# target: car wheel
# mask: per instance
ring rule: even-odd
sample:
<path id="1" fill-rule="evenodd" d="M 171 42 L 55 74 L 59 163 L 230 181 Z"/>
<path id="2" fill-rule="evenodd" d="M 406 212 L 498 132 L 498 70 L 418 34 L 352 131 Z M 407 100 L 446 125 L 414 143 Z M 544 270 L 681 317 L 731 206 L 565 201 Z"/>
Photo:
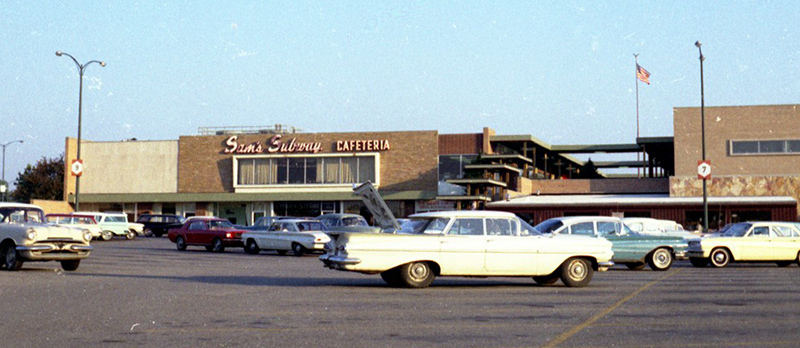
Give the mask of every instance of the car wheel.
<path id="1" fill-rule="evenodd" d="M 790 261 L 777 261 L 776 264 L 780 267 L 786 267 L 792 264 L 792 262 Z"/>
<path id="2" fill-rule="evenodd" d="M 176 239 L 176 246 L 177 250 L 182 251 L 186 250 L 187 246 L 187 245 L 184 238 L 181 236 L 177 236 Z"/>
<path id="3" fill-rule="evenodd" d="M 16 271 L 22 268 L 23 262 L 19 258 L 15 247 L 13 243 L 8 243 L 3 246 L 2 251 L 2 260 L 5 265 L 5 268 L 9 271 Z"/>
<path id="4" fill-rule="evenodd" d="M 403 285 L 402 281 L 399 274 L 399 268 L 394 268 L 380 273 L 381 278 L 390 286 L 395 287 L 399 287 Z"/>
<path id="5" fill-rule="evenodd" d="M 212 242 L 211 251 L 216 252 L 223 252 L 225 248 L 222 243 L 221 239 L 217 238 L 215 238 Z"/>
<path id="6" fill-rule="evenodd" d="M 710 261 L 709 259 L 703 258 L 694 258 L 694 257 L 689 259 L 690 263 L 695 267 L 704 267 L 708 265 Z"/>
<path id="7" fill-rule="evenodd" d="M 593 271 L 591 263 L 587 260 L 582 258 L 570 258 L 561 267 L 560 277 L 563 283 L 568 287 L 583 287 L 589 284 L 593 275 Z"/>
<path id="8" fill-rule="evenodd" d="M 799 251 L 796 259 L 796 263 L 798 264 L 799 267 L 800 265 L 800 253 Z"/>
<path id="9" fill-rule="evenodd" d="M 672 254 L 670 250 L 666 248 L 658 248 L 652 252 L 647 260 L 649 266 L 652 270 L 657 271 L 664 271 L 669 269 L 673 263 L 673 259 Z"/>
<path id="10" fill-rule="evenodd" d="M 66 261 L 61 261 L 61 265 L 63 270 L 66 271 L 74 271 L 78 269 L 81 260 L 64 260 Z"/>
<path id="11" fill-rule="evenodd" d="M 543 285 L 550 285 L 554 284 L 558 281 L 559 277 L 559 276 L 556 271 L 554 273 L 549 275 L 543 276 L 536 276 L 532 277 L 534 281 L 538 284 Z"/>
<path id="12" fill-rule="evenodd" d="M 136 232 L 132 230 L 128 230 L 125 235 L 126 239 L 131 240 L 135 238 L 136 236 Z"/>
<path id="13" fill-rule="evenodd" d="M 724 267 L 730 262 L 730 254 L 728 250 L 723 248 L 719 248 L 712 251 L 710 259 L 711 264 L 715 267 L 719 268 Z"/>
<path id="14" fill-rule="evenodd" d="M 276 250 L 278 254 L 282 256 L 286 255 L 287 251 L 288 250 Z"/>
<path id="15" fill-rule="evenodd" d="M 643 262 L 628 262 L 630 263 L 625 263 L 625 265 L 628 269 L 633 270 L 640 270 L 644 269 L 645 265 L 645 263 Z"/>
<path id="16" fill-rule="evenodd" d="M 113 238 L 113 234 L 111 231 L 105 230 L 101 232 L 101 236 L 104 241 L 108 241 L 112 239 Z"/>
<path id="17" fill-rule="evenodd" d="M 430 285 L 434 281 L 435 276 L 429 264 L 425 262 L 413 262 L 400 266 L 399 271 L 399 278 L 403 286 L 411 288 L 424 288 Z"/>
<path id="18" fill-rule="evenodd" d="M 245 243 L 244 249 L 246 253 L 254 255 L 259 253 L 260 249 L 257 244 L 253 239 L 249 239 L 246 244 Z"/>
<path id="19" fill-rule="evenodd" d="M 143 232 L 144 236 L 148 237 L 152 237 L 154 235 L 152 229 L 148 228 L 145 228 Z"/>
<path id="20" fill-rule="evenodd" d="M 301 245 L 302 244 L 296 243 L 292 243 L 292 251 L 294 256 L 303 256 L 306 252 L 306 248 Z"/>

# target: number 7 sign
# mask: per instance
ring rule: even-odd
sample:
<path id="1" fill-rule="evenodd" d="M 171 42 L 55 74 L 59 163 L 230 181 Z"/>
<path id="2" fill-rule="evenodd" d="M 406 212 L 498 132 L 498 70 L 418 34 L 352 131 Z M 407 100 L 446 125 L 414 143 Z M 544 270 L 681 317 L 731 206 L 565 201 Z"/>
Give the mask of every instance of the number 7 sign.
<path id="1" fill-rule="evenodd" d="M 700 179 L 710 179 L 711 175 L 711 170 L 712 168 L 709 160 L 705 160 L 707 161 L 698 161 L 698 165 L 697 170 L 699 180 Z"/>

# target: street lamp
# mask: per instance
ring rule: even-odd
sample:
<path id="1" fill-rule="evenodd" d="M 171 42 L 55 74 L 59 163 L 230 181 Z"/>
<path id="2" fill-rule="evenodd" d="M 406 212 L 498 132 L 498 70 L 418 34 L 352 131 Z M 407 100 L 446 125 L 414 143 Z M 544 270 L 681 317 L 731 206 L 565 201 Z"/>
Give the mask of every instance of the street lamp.
<path id="1" fill-rule="evenodd" d="M 82 84 L 85 68 L 92 63 L 98 63 L 102 68 L 107 64 L 102 61 L 92 60 L 81 65 L 72 55 L 57 50 L 56 55 L 59 56 L 65 55 L 72 59 L 78 68 L 79 72 L 79 98 L 78 121 L 77 153 L 76 160 L 81 160 L 81 133 L 82 111 Z M 79 211 L 79 198 L 80 180 L 80 176 L 76 176 L 75 197 L 75 211 Z"/>
<path id="2" fill-rule="evenodd" d="M 6 147 L 14 143 L 23 143 L 23 140 L 16 140 L 1 144 L 0 145 L 1 147 L 2 145 L 2 167 L 3 165 L 2 174 L 2 181 L 5 182 L 5 155 Z"/>
<path id="3" fill-rule="evenodd" d="M 703 63 L 705 58 L 702 53 L 702 43 L 696 40 L 695 45 L 699 49 L 701 91 L 701 126 L 702 156 L 702 160 L 706 161 L 705 132 L 704 102 L 703 72 Z M 709 222 L 708 213 L 707 190 L 707 181 L 706 177 L 703 177 L 703 209 L 704 213 L 703 224 L 703 232 L 708 233 L 708 220 Z"/>

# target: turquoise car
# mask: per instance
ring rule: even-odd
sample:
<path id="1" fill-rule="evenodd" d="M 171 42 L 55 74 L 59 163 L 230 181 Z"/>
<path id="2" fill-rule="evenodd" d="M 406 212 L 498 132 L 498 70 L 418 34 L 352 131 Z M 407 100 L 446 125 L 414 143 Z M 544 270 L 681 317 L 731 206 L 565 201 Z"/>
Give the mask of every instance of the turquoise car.
<path id="1" fill-rule="evenodd" d="M 658 236 L 642 234 L 630 230 L 619 218 L 599 216 L 575 216 L 573 217 L 559 217 L 546 220 L 533 227 L 542 233 L 586 235 L 608 239 L 612 244 L 612 249 L 614 253 L 612 260 L 615 264 L 623 264 L 633 270 L 642 270 L 646 263 L 652 270 L 661 271 L 669 269 L 675 259 L 685 259 L 689 243 L 681 236 Z"/>

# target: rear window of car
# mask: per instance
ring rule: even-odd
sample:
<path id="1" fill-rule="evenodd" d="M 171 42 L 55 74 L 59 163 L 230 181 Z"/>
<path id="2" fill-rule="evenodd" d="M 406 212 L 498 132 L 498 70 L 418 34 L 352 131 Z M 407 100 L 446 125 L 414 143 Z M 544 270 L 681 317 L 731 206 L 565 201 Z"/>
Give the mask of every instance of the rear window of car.
<path id="1" fill-rule="evenodd" d="M 564 225 L 562 221 L 558 220 L 546 220 L 541 223 L 535 226 L 534 229 L 541 233 L 551 233 L 557 230 L 563 226 Z"/>

